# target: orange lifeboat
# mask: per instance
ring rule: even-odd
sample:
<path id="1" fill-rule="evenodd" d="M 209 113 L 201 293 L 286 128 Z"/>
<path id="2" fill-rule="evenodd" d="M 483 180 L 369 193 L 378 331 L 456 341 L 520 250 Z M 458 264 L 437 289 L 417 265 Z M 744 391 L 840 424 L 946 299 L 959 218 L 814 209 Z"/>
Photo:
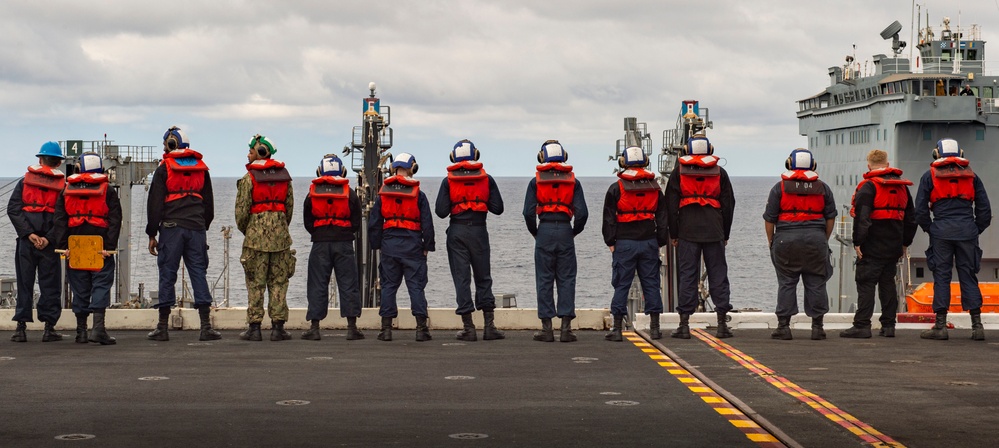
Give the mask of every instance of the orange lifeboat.
<path id="1" fill-rule="evenodd" d="M 933 299 L 933 282 L 927 282 L 921 284 L 910 294 L 906 296 L 907 313 L 933 313 L 932 305 Z M 999 313 L 999 283 L 980 282 L 979 284 L 983 297 L 983 303 L 981 311 L 985 313 Z M 961 305 L 960 285 L 957 281 L 950 284 L 951 300 L 948 312 L 957 313 L 964 312 Z"/>

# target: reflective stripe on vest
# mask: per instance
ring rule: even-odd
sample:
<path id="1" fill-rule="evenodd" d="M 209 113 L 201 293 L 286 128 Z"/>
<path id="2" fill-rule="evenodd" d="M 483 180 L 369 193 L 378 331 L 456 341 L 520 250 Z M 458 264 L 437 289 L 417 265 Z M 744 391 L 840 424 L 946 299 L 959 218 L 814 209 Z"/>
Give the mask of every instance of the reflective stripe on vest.
<path id="1" fill-rule="evenodd" d="M 488 212 L 489 186 L 488 177 L 480 162 L 464 161 L 447 166 L 450 199 L 452 206 L 451 217 L 466 210 L 481 212 Z"/>
<path id="2" fill-rule="evenodd" d="M 344 227 L 351 228 L 349 200 L 350 189 L 348 180 L 344 178 L 331 176 L 324 176 L 313 180 L 310 189 L 309 196 L 311 201 L 312 213 L 315 219 L 313 227 L 330 226 Z"/>
<path id="3" fill-rule="evenodd" d="M 43 212 L 54 213 L 55 205 L 59 195 L 65 187 L 65 175 L 59 170 L 41 165 L 29 166 L 23 181 L 21 198 L 23 206 L 22 210 L 26 212 Z"/>
<path id="4" fill-rule="evenodd" d="M 77 227 L 86 223 L 97 227 L 108 228 L 107 218 L 109 211 L 106 201 L 108 182 L 107 176 L 103 174 L 83 173 L 69 176 L 64 193 L 64 203 L 68 219 L 68 227 Z"/>
<path id="5" fill-rule="evenodd" d="M 398 228 L 416 231 L 421 231 L 421 219 L 419 207 L 419 181 L 409 178 L 397 176 L 393 176 L 386 179 L 378 193 L 381 199 L 381 212 L 384 219 L 383 229 Z"/>
<path id="6" fill-rule="evenodd" d="M 537 205 L 536 210 L 537 214 L 556 212 L 564 213 L 571 217 L 573 216 L 573 204 L 575 184 L 574 174 L 570 165 L 559 163 L 546 163 L 537 166 L 536 181 L 536 195 Z"/>

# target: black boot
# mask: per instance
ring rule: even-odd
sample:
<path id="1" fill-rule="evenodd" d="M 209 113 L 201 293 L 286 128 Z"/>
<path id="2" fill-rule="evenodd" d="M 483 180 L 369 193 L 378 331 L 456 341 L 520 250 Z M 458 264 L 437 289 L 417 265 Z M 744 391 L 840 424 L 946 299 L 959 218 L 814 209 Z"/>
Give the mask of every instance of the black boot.
<path id="1" fill-rule="evenodd" d="M 609 332 L 605 336 L 605 340 L 610 341 L 619 342 L 623 341 L 622 331 L 623 321 L 623 316 L 619 315 L 613 315 L 613 325 Z"/>
<path id="2" fill-rule="evenodd" d="M 11 336 L 10 340 L 13 342 L 27 342 L 26 333 L 26 323 L 18 320 L 14 334 Z"/>
<path id="3" fill-rule="evenodd" d="M 310 340 L 317 341 L 321 340 L 321 333 L 318 319 L 311 320 L 311 324 L 310 328 L 301 335 L 301 339 L 306 340 Z M 348 336 L 349 339 L 349 333 Z"/>
<path id="4" fill-rule="evenodd" d="M 551 318 L 542 318 L 542 329 L 534 333 L 533 338 L 534 341 L 549 342 L 554 342 L 554 338 L 552 326 L 552 322 Z"/>
<path id="5" fill-rule="evenodd" d="M 261 328 L 261 323 L 250 323 L 245 331 L 240 333 L 239 339 L 249 341 L 262 341 Z"/>
<path id="6" fill-rule="evenodd" d="M 840 332 L 839 336 L 843 338 L 871 338 L 872 336 L 871 328 L 858 326 L 855 323 L 852 327 L 841 332 Z"/>
<path id="7" fill-rule="evenodd" d="M 686 339 L 690 339 L 691 337 L 689 330 L 689 314 L 680 314 L 680 321 L 678 326 L 671 334 L 672 338 Z"/>
<path id="8" fill-rule="evenodd" d="M 270 341 L 277 341 L 288 340 L 292 339 L 292 335 L 288 332 L 284 330 L 284 325 L 285 321 L 272 320 L 272 330 L 270 336 Z"/>
<path id="9" fill-rule="evenodd" d="M 716 337 L 720 339 L 725 338 L 730 338 L 734 336 L 727 324 L 727 312 L 717 312 L 717 326 Z"/>
<path id="10" fill-rule="evenodd" d="M 93 311 L 93 330 L 88 340 L 91 342 L 98 343 L 101 345 L 116 345 L 116 339 L 108 335 L 105 328 L 105 310 Z"/>
<path id="11" fill-rule="evenodd" d="M 811 340 L 822 340 L 826 339 L 826 335 L 823 328 L 823 323 L 824 315 L 820 315 L 820 316 L 812 318 L 811 333 Z"/>
<path id="12" fill-rule="evenodd" d="M 893 338 L 895 337 L 895 327 L 893 326 L 882 326 L 882 327 L 879 331 L 879 336 Z"/>
<path id="13" fill-rule="evenodd" d="M 574 319 L 571 317 L 561 317 L 560 338 L 560 342 L 573 342 L 577 341 L 577 337 L 573 333 L 571 327 L 571 321 Z"/>
<path id="14" fill-rule="evenodd" d="M 652 340 L 658 340 L 662 338 L 662 333 L 660 327 L 660 313 L 650 313 L 650 325 L 649 334 Z"/>
<path id="15" fill-rule="evenodd" d="M 198 309 L 200 321 L 200 330 L 199 341 L 220 340 L 222 337 L 221 333 L 213 329 L 210 318 L 210 312 L 211 310 L 209 306 L 203 306 Z"/>
<path id="16" fill-rule="evenodd" d="M 427 321 L 428 320 L 427 316 L 415 316 L 417 321 L 415 340 L 419 342 L 427 341 L 432 340 L 431 334 L 429 332 Z"/>
<path id="17" fill-rule="evenodd" d="M 147 334 L 147 339 L 157 341 L 169 341 L 168 326 L 169 317 L 171 309 L 167 307 L 159 308 L 159 320 L 155 330 Z"/>
<path id="18" fill-rule="evenodd" d="M 946 311 L 941 313 L 936 313 L 934 326 L 928 330 L 923 331 L 920 335 L 922 339 L 945 340 L 949 339 L 948 332 L 946 325 L 946 319 L 947 315 Z"/>
<path id="19" fill-rule="evenodd" d="M 56 332 L 54 328 L 54 323 L 46 322 L 44 326 L 44 330 L 42 338 L 42 342 L 62 341 L 63 335 Z M 983 340 L 984 338 L 984 332 L 983 334 Z"/>
<path id="20" fill-rule="evenodd" d="M 364 334 L 358 330 L 356 322 L 357 317 L 347 317 L 347 321 L 348 323 L 347 327 L 346 340 L 357 340 L 365 338 Z"/>
<path id="21" fill-rule="evenodd" d="M 792 333 L 790 327 L 790 316 L 783 317 L 778 315 L 778 325 L 776 329 L 772 332 L 771 337 L 772 339 L 787 340 L 793 340 Z"/>
<path id="22" fill-rule="evenodd" d="M 471 313 L 461 314 L 462 325 L 463 323 L 463 329 L 457 333 L 456 338 L 458 340 L 470 342 L 477 341 L 476 330 L 473 321 Z"/>
<path id="23" fill-rule="evenodd" d="M 984 329 L 983 325 L 981 321 L 981 313 L 980 309 L 970 310 L 970 314 L 972 326 L 972 334 L 971 339 L 973 340 L 980 341 L 985 340 L 985 336 Z"/>
<path id="24" fill-rule="evenodd" d="M 378 335 L 376 339 L 383 341 L 392 341 L 392 322 L 393 318 L 389 317 L 381 317 L 381 330 Z"/>
<path id="25" fill-rule="evenodd" d="M 77 331 L 75 342 L 85 344 L 89 342 L 88 339 L 89 338 L 87 330 L 87 320 L 89 316 L 87 313 L 75 313 L 77 321 L 76 333 Z"/>
<path id="26" fill-rule="evenodd" d="M 483 311 L 484 325 L 482 340 L 494 340 L 505 339 L 505 335 L 504 332 L 497 329 L 494 322 L 495 315 L 493 310 L 486 311 Z"/>

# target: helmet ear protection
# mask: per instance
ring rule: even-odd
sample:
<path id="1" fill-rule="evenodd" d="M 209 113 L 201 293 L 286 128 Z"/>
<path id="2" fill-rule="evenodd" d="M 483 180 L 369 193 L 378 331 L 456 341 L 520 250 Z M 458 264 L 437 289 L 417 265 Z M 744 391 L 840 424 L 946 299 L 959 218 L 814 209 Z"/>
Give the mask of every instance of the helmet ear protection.
<path id="1" fill-rule="evenodd" d="M 567 162 L 568 154 L 557 140 L 547 140 L 542 145 L 537 157 L 539 163 L 560 162 Z"/>
<path id="2" fill-rule="evenodd" d="M 702 135 L 696 135 L 688 139 L 687 143 L 683 146 L 681 151 L 683 156 L 690 155 L 712 155 L 714 152 L 714 147 L 707 138 Z"/>
<path id="3" fill-rule="evenodd" d="M 799 148 L 792 151 L 790 155 L 785 162 L 785 168 L 788 170 L 809 170 L 813 171 L 817 169 L 817 164 L 811 152 L 805 149 Z"/>
<path id="4" fill-rule="evenodd" d="M 957 141 L 949 138 L 945 138 L 938 141 L 932 152 L 932 156 L 934 160 L 943 157 L 957 157 L 964 158 L 964 153 L 963 149 L 960 149 Z"/>
<path id="5" fill-rule="evenodd" d="M 171 126 L 164 134 L 163 139 L 165 147 L 171 151 L 179 149 L 184 149 L 189 147 L 189 143 L 187 137 L 180 128 L 176 126 Z"/>
<path id="6" fill-rule="evenodd" d="M 321 160 L 316 172 L 318 177 L 327 176 L 346 177 L 346 169 L 341 160 L 336 155 L 328 154 Z"/>
<path id="7" fill-rule="evenodd" d="M 257 134 L 249 141 L 248 147 L 255 151 L 260 158 L 266 158 L 277 152 L 272 142 L 267 137 Z"/>
<path id="8" fill-rule="evenodd" d="M 620 168 L 637 167 L 644 167 L 649 164 L 649 160 L 647 156 L 641 148 L 636 146 L 626 148 L 618 158 L 618 165 Z"/>
<path id="9" fill-rule="evenodd" d="M 462 139 L 454 145 L 449 157 L 452 163 L 468 160 L 478 161 L 480 157 L 480 153 L 474 144 L 474 143 L 467 139 Z"/>

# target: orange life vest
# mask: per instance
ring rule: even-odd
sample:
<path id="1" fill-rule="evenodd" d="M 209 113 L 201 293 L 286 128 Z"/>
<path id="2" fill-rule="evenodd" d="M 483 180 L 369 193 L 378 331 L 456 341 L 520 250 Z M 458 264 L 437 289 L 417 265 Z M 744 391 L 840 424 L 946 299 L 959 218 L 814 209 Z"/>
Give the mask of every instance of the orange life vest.
<path id="1" fill-rule="evenodd" d="M 421 230 L 421 219 L 419 205 L 419 181 L 408 177 L 393 176 L 386 179 L 378 194 L 381 199 L 381 212 L 384 219 L 383 229 L 398 228 L 416 231 Z"/>
<path id="2" fill-rule="evenodd" d="M 659 191 L 659 186 L 655 181 L 655 174 L 640 168 L 632 168 L 618 174 L 619 179 L 618 183 L 620 194 L 616 208 L 617 212 L 616 216 L 617 222 L 631 222 L 655 219 L 655 213 L 658 207 Z"/>
<path id="3" fill-rule="evenodd" d="M 575 180 L 571 165 L 562 163 L 552 162 L 543 164 L 537 166 L 536 183 L 537 214 L 553 212 L 561 212 L 573 217 L 573 205 Z"/>
<path id="4" fill-rule="evenodd" d="M 287 198 L 288 189 L 291 178 L 283 162 L 271 159 L 261 159 L 247 164 L 246 167 L 249 173 L 252 184 L 252 202 L 250 213 L 255 214 L 272 211 L 277 212 L 286 212 L 285 202 Z"/>
<path id="5" fill-rule="evenodd" d="M 350 189 L 348 179 L 336 176 L 323 176 L 312 180 L 309 195 L 311 200 L 312 212 L 315 219 L 314 227 L 328 226 L 351 227 L 349 201 Z"/>
<path id="6" fill-rule="evenodd" d="M 106 201 L 106 197 L 108 185 L 107 175 L 92 173 L 73 174 L 67 178 L 67 185 L 64 191 L 64 203 L 68 219 L 68 227 L 77 227 L 86 223 L 97 227 L 108 228 L 107 218 L 109 211 Z"/>
<path id="7" fill-rule="evenodd" d="M 778 220 L 796 222 L 823 219 L 824 215 L 825 199 L 824 200 L 825 189 L 822 183 L 818 181 L 818 175 L 812 170 L 794 170 L 782 173 L 780 212 Z"/>
<path id="8" fill-rule="evenodd" d="M 487 204 L 489 197 L 489 185 L 487 175 L 480 162 L 462 161 L 447 167 L 450 198 L 452 206 L 451 217 L 466 210 L 481 212 L 488 212 Z"/>
<path id="9" fill-rule="evenodd" d="M 900 178 L 902 172 L 899 168 L 886 167 L 863 173 L 864 180 L 858 184 L 851 201 L 850 217 L 855 217 L 855 199 L 857 191 L 868 182 L 872 182 L 875 187 L 874 203 L 869 219 L 880 219 L 903 220 L 908 197 L 905 187 L 913 184 L 909 180 Z"/>
<path id="10" fill-rule="evenodd" d="M 21 199 L 23 204 L 22 210 L 26 212 L 45 212 L 54 213 L 55 205 L 59 195 L 65 187 L 65 175 L 59 170 L 43 165 L 28 166 L 28 171 L 24 176 Z"/>
<path id="11" fill-rule="evenodd" d="M 712 155 L 687 155 L 679 158 L 680 190 L 680 208 L 689 205 L 709 206 L 718 209 L 722 208 L 719 200 L 721 193 L 721 168 L 717 166 L 718 158 Z"/>
<path id="12" fill-rule="evenodd" d="M 164 163 L 166 167 L 166 185 L 167 193 L 165 201 L 169 202 L 177 200 L 187 196 L 192 196 L 202 199 L 201 192 L 205 183 L 205 174 L 208 170 L 207 166 L 202 160 L 202 154 L 189 149 L 172 150 L 164 155 Z"/>
<path id="13" fill-rule="evenodd" d="M 930 194 L 930 204 L 942 199 L 957 198 L 971 201 L 975 199 L 974 179 L 975 175 L 971 168 L 967 159 L 956 157 L 947 157 L 938 159 L 932 162 L 930 170 L 933 184 L 933 188 Z"/>

